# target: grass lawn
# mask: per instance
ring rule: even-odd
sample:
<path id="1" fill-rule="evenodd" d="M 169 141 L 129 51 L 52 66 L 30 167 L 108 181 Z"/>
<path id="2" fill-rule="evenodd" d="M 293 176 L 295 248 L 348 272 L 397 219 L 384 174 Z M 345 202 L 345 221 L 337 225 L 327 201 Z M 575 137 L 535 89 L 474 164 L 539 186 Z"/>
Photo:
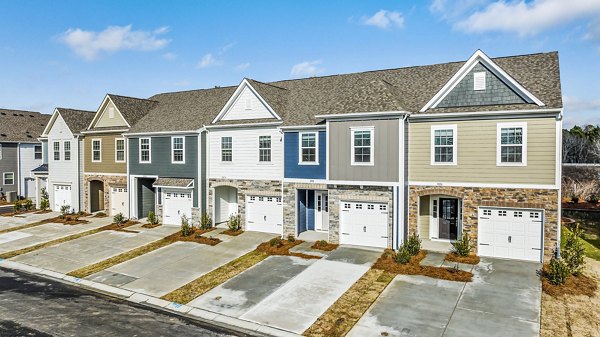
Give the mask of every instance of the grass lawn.
<path id="1" fill-rule="evenodd" d="M 582 225 L 584 226 L 579 227 L 583 229 L 583 243 L 585 250 L 586 256 L 597 261 L 600 261 L 600 238 L 588 224 L 588 226 Z M 567 234 L 572 234 L 568 227 L 562 225 L 561 234 L 561 248 L 563 248 L 566 241 Z"/>

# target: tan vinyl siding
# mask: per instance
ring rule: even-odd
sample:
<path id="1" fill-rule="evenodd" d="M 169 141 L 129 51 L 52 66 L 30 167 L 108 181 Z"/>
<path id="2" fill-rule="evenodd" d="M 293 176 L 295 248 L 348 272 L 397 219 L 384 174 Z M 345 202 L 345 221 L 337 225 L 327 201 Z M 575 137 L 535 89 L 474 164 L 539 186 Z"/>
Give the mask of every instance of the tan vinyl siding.
<path id="1" fill-rule="evenodd" d="M 126 163 L 115 163 L 115 139 L 122 139 L 123 137 L 119 134 L 108 134 L 98 135 L 88 134 L 84 139 L 84 172 L 89 173 L 119 173 L 123 174 L 127 173 L 127 168 Z M 101 162 L 92 162 L 92 139 L 101 139 Z"/>
<path id="2" fill-rule="evenodd" d="M 109 99 L 107 101 L 103 109 L 99 118 L 94 127 L 127 127 L 127 123 L 125 121 L 122 116 L 114 105 Z M 111 119 L 108 109 L 112 107 L 114 110 L 114 115 Z"/>
<path id="3" fill-rule="evenodd" d="M 556 170 L 556 121 L 554 117 L 545 118 L 459 121 L 433 122 L 412 122 L 410 126 L 409 165 L 409 180 L 413 182 L 453 182 L 511 184 L 533 184 L 554 185 Z M 496 160 L 497 134 L 497 123 L 527 122 L 527 166 L 517 167 L 497 166 Z M 457 124 L 457 165 L 431 165 L 431 125 L 450 125 Z"/>

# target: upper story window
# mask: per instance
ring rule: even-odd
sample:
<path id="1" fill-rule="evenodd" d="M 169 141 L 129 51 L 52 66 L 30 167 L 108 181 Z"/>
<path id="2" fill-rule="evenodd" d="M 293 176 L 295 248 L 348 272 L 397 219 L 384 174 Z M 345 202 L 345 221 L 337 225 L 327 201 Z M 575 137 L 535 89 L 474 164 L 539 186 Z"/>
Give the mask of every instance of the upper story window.
<path id="1" fill-rule="evenodd" d="M 185 163 L 185 138 L 183 137 L 173 137 L 171 138 L 172 152 L 172 163 Z"/>
<path id="2" fill-rule="evenodd" d="M 53 158 L 55 161 L 59 161 L 60 159 L 60 142 L 56 141 L 57 142 L 53 142 Z"/>
<path id="3" fill-rule="evenodd" d="M 150 163 L 151 161 L 151 142 L 150 138 L 140 138 L 139 147 L 139 162 L 142 163 Z"/>
<path id="4" fill-rule="evenodd" d="M 485 90 L 486 88 L 486 73 L 484 72 L 476 72 L 473 74 L 474 84 L 474 90 L 477 91 Z"/>
<path id="5" fill-rule="evenodd" d="M 374 127 L 362 127 L 358 128 L 351 128 L 351 161 L 352 165 L 374 165 L 374 153 L 373 149 L 374 141 Z"/>
<path id="6" fill-rule="evenodd" d="M 456 140 L 457 134 L 457 125 L 436 125 L 431 127 L 431 165 L 457 165 L 457 144 Z"/>
<path id="7" fill-rule="evenodd" d="M 523 122 L 519 123 L 498 123 L 497 128 L 497 166 L 525 166 L 527 162 L 527 123 Z"/>
<path id="8" fill-rule="evenodd" d="M 231 162 L 232 160 L 232 137 L 221 137 L 221 161 L 226 162 Z"/>
<path id="9" fill-rule="evenodd" d="M 99 139 L 93 139 L 92 142 L 92 162 L 101 162 L 101 140 Z"/>
<path id="10" fill-rule="evenodd" d="M 271 136 L 260 136 L 259 139 L 259 162 L 270 162 L 271 160 Z"/>
<path id="11" fill-rule="evenodd" d="M 42 145 L 35 145 L 34 148 L 34 159 L 39 160 L 43 159 L 43 154 Z M 1 158 L 1 153 L 0 154 L 0 160 Z M 1 149 L 0 151 L 1 152 Z"/>
<path id="12" fill-rule="evenodd" d="M 115 162 L 125 162 L 125 139 L 116 139 L 115 144 Z"/>
<path id="13" fill-rule="evenodd" d="M 70 161 L 71 159 L 71 143 L 70 141 L 66 141 L 63 143 L 64 159 L 66 161 Z"/>
<path id="14" fill-rule="evenodd" d="M 316 132 L 307 132 L 305 133 L 300 133 L 300 164 L 318 164 L 318 138 Z"/>
<path id="15" fill-rule="evenodd" d="M 14 172 L 7 172 L 3 173 L 3 184 L 6 185 L 14 185 Z"/>

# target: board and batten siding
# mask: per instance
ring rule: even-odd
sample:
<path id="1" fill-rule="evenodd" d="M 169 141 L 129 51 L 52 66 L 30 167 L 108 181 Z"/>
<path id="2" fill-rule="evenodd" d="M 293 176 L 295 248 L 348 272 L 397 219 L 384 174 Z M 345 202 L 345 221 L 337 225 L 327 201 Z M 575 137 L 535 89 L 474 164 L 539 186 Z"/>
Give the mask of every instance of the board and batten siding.
<path id="1" fill-rule="evenodd" d="M 306 179 L 326 179 L 326 140 L 326 131 L 308 130 L 300 132 L 297 131 L 284 133 L 285 139 L 285 178 Z M 300 133 L 306 133 L 309 132 L 318 132 L 318 165 L 308 164 L 299 164 L 300 148 L 300 141 L 299 137 Z"/>
<path id="2" fill-rule="evenodd" d="M 400 145 L 399 135 L 400 119 L 379 119 L 381 120 L 357 121 L 350 121 L 330 122 L 328 139 L 329 143 L 329 180 L 388 182 L 399 182 L 399 143 Z M 374 155 L 374 165 L 370 166 L 366 165 L 351 165 L 351 152 L 352 142 L 351 127 L 374 127 L 374 146 L 372 155 Z"/>
<path id="3" fill-rule="evenodd" d="M 556 185 L 556 130 L 557 124 L 554 117 L 546 118 L 485 120 L 454 121 L 440 122 L 410 122 L 409 168 L 409 182 L 426 182 L 508 184 L 527 184 Z M 497 123 L 527 122 L 527 166 L 497 166 Z M 457 125 L 457 165 L 431 165 L 431 126 L 436 125 L 453 125 Z"/>
<path id="4" fill-rule="evenodd" d="M 116 133 L 111 134 L 88 134 L 84 139 L 84 167 L 85 173 L 106 173 L 127 174 L 127 166 L 126 162 L 120 163 L 115 162 L 115 139 L 122 139 L 123 135 Z M 92 162 L 92 139 L 101 139 L 101 162 Z M 52 150 L 50 147 L 50 153 Z"/>
<path id="5" fill-rule="evenodd" d="M 129 149 L 128 153 L 129 159 L 129 175 L 143 175 L 178 178 L 185 178 L 194 179 L 194 191 L 193 206 L 198 208 L 198 191 L 200 187 L 200 183 L 198 180 L 198 172 L 199 168 L 198 161 L 198 135 L 185 135 L 185 155 L 183 164 L 173 164 L 171 161 L 171 136 L 151 137 L 151 163 L 139 163 L 139 138 L 129 138 Z"/>
<path id="6" fill-rule="evenodd" d="M 228 129 L 210 130 L 208 135 L 209 141 L 209 178 L 218 179 L 265 180 L 282 180 L 283 176 L 283 136 L 276 127 L 253 127 L 250 129 L 244 129 L 236 128 Z M 259 136 L 271 136 L 271 162 L 259 162 Z M 221 162 L 221 137 L 232 137 L 232 162 Z"/>

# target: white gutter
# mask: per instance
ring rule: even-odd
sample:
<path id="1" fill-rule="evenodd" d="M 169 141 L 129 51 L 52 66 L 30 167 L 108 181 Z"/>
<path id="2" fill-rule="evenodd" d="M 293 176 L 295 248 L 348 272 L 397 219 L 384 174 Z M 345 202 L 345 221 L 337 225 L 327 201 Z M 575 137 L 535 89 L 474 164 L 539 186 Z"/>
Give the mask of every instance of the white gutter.
<path id="1" fill-rule="evenodd" d="M 232 128 L 260 127 L 277 126 L 282 124 L 282 122 L 263 122 L 265 123 L 244 124 L 240 124 L 218 125 L 211 125 L 204 127 L 209 130 L 211 129 Z"/>
<path id="2" fill-rule="evenodd" d="M 489 116 L 506 115 L 547 114 L 560 114 L 562 109 L 529 109 L 527 110 L 509 110 L 487 111 L 466 112 L 448 113 L 443 112 L 437 113 L 422 113 L 410 115 L 410 119 L 417 119 L 440 118 L 457 117 L 480 116 Z"/>
<path id="3" fill-rule="evenodd" d="M 92 134 L 109 133 L 113 133 L 124 132 L 128 131 L 128 128 L 123 128 L 125 129 L 117 129 L 99 130 L 91 130 L 81 131 L 81 134 Z"/>
<path id="4" fill-rule="evenodd" d="M 122 135 L 126 137 L 136 136 L 155 135 L 160 135 L 181 134 L 195 134 L 199 132 L 199 130 L 191 130 L 187 131 L 167 131 L 147 132 L 127 133 L 123 133 Z"/>
<path id="5" fill-rule="evenodd" d="M 382 112 L 361 112 L 355 113 L 337 114 L 333 114 L 317 115 L 314 117 L 321 119 L 343 119 L 357 117 L 384 117 L 404 115 L 410 115 L 411 113 L 407 111 L 384 111 Z"/>

